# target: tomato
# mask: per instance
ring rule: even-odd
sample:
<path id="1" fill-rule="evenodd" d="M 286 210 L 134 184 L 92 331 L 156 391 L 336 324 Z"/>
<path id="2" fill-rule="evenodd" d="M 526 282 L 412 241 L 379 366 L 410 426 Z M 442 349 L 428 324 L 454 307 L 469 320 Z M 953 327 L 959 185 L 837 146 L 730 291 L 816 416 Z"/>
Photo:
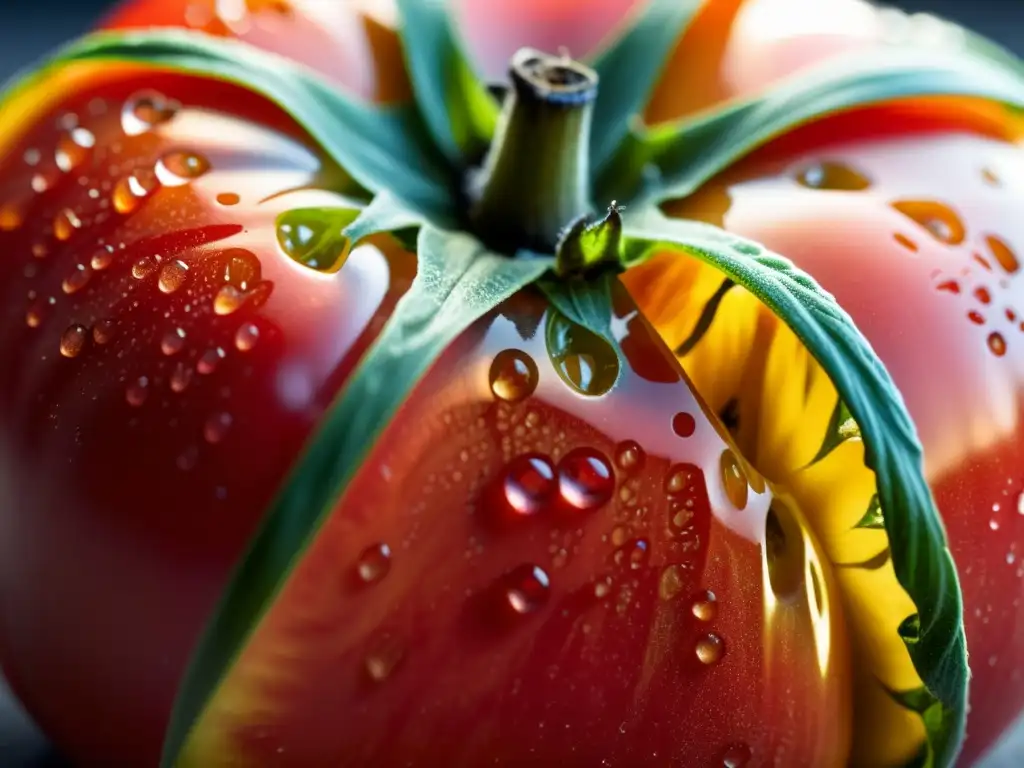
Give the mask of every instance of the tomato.
<path id="1" fill-rule="evenodd" d="M 915 605 L 896 582 L 885 530 L 854 530 L 877 488 L 859 438 L 816 460 L 838 390 L 793 332 L 748 291 L 722 287 L 722 274 L 682 255 L 660 254 L 613 281 L 611 331 L 621 351 L 567 317 L 541 289 L 525 287 L 468 327 L 416 384 L 312 539 L 191 731 L 180 760 L 189 765 L 448 764 L 787 765 L 906 764 L 921 752 L 926 724 L 892 695 L 923 685 L 897 632 Z M 0 341 L 0 522 L 0 661 L 15 693 L 64 752 L 84 764 L 155 764 L 189 656 L 265 515 L 414 282 L 418 262 L 406 239 L 379 233 L 347 253 L 315 251 L 316 233 L 290 212 L 348 204 L 364 192 L 284 110 L 237 85 L 119 63 L 71 67 L 0 128 L 0 289 L 5 295 Z M 944 517 L 963 587 L 973 682 L 966 759 L 977 757 L 1024 706 L 1024 614 L 1019 605 L 1024 535 L 1016 379 L 1024 306 L 1015 306 L 1014 192 L 1024 175 L 1013 126 L 991 106 L 940 98 L 865 109 L 821 120 L 778 139 L 665 211 L 741 234 L 791 258 L 839 299 L 890 370 L 925 445 L 926 476 Z M 825 14 L 801 13 L 803 27 L 769 25 L 780 0 L 709 2 L 679 44 L 646 111 L 649 121 L 673 119 L 752 92 L 834 54 L 872 49 L 886 31 L 875 12 L 855 0 L 834 0 Z M 105 21 L 108 30 L 179 26 L 239 40 L 301 62 L 343 91 L 374 102 L 401 102 L 411 93 L 389 4 L 249 0 L 236 4 L 133 0 Z M 469 48 L 493 78 L 522 44 L 588 54 L 640 6 L 631 0 L 495 3 L 457 7 Z M 718 309 L 699 344 L 686 341 L 712 300 Z M 682 96 L 670 85 L 686 69 L 707 74 Z"/>

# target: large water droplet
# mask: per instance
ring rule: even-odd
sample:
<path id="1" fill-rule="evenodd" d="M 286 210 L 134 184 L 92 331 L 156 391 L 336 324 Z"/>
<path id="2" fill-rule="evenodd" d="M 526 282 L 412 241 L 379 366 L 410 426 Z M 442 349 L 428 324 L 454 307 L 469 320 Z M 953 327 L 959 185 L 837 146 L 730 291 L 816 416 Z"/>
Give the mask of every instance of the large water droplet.
<path id="1" fill-rule="evenodd" d="M 696 597 L 693 602 L 691 608 L 693 616 L 701 621 L 708 622 L 712 621 L 717 615 L 717 599 L 714 593 L 709 590 L 706 590 Z"/>
<path id="2" fill-rule="evenodd" d="M 269 298 L 273 287 L 272 282 L 261 280 L 261 268 L 259 260 L 252 252 L 242 249 L 231 249 L 219 255 L 224 283 L 215 296 L 213 304 L 215 314 L 223 316 L 230 315 L 245 306 L 259 307 Z"/>
<path id="3" fill-rule="evenodd" d="M 96 271 L 101 271 L 107 269 L 113 264 L 115 257 L 112 247 L 107 246 L 96 251 L 90 259 L 90 267 Z"/>
<path id="4" fill-rule="evenodd" d="M 147 400 L 149 393 L 149 379 L 145 376 L 140 376 L 126 388 L 126 400 L 128 404 L 134 407 L 142 406 Z"/>
<path id="5" fill-rule="evenodd" d="M 616 447 L 615 454 L 616 465 L 623 471 L 627 473 L 639 471 L 642 469 L 646 459 L 646 455 L 642 447 L 636 441 L 630 440 L 620 442 Z"/>
<path id="6" fill-rule="evenodd" d="M 254 323 L 243 323 L 237 330 L 235 336 L 235 345 L 238 350 L 244 352 L 251 351 L 257 344 L 259 337 L 259 329 Z"/>
<path id="7" fill-rule="evenodd" d="M 39 327 L 45 318 L 49 306 L 48 302 L 41 298 L 31 299 L 25 315 L 26 325 L 30 328 L 35 328 Z"/>
<path id="8" fill-rule="evenodd" d="M 515 615 L 524 615 L 535 612 L 545 605 L 550 596 L 550 580 L 546 572 L 537 565 L 526 564 L 519 566 L 503 576 L 501 593 L 504 601 Z"/>
<path id="9" fill-rule="evenodd" d="M 816 162 L 800 171 L 797 176 L 798 183 L 811 189 L 826 190 L 860 191 L 868 188 L 871 184 L 868 178 L 845 163 L 827 160 Z"/>
<path id="10" fill-rule="evenodd" d="M 350 243 L 341 233 L 343 223 L 336 216 L 326 215 L 319 210 L 297 209 L 282 213 L 278 218 L 276 232 L 278 242 L 283 252 L 290 258 L 299 263 L 316 270 L 325 271 L 332 270 L 347 253 Z"/>
<path id="11" fill-rule="evenodd" d="M 692 493 L 696 490 L 700 481 L 700 469 L 693 464 L 675 464 L 670 467 L 666 476 L 664 488 L 666 493 L 672 496 L 677 496 Z"/>
<path id="12" fill-rule="evenodd" d="M 203 375 L 208 375 L 213 373 L 217 368 L 226 355 L 222 348 L 219 347 L 206 350 L 200 357 L 196 366 L 196 370 Z"/>
<path id="13" fill-rule="evenodd" d="M 151 256 L 143 256 L 134 262 L 131 269 L 132 275 L 135 279 L 140 280 L 144 279 L 153 273 L 156 269 L 158 265 L 157 259 Z"/>
<path id="14" fill-rule="evenodd" d="M 696 654 L 700 662 L 706 665 L 712 665 L 717 663 L 722 657 L 724 650 L 724 645 L 722 639 L 716 634 L 710 633 L 699 639 L 696 645 Z"/>
<path id="15" fill-rule="evenodd" d="M 518 402 L 530 396 L 534 391 L 538 382 L 538 370 L 536 364 L 528 354 L 518 349 L 507 349 L 498 353 L 492 362 L 489 373 L 489 379 L 492 392 L 496 398 L 512 403 Z"/>
<path id="16" fill-rule="evenodd" d="M 188 265 L 180 259 L 175 259 L 162 267 L 158 280 L 158 286 L 160 291 L 166 294 L 172 293 L 181 288 L 187 278 L 188 270 Z"/>
<path id="17" fill-rule="evenodd" d="M 61 134 L 57 142 L 54 157 L 55 163 L 61 171 L 67 173 L 81 165 L 89 157 L 91 150 L 95 144 L 95 137 L 90 131 L 82 127 L 76 127 Z"/>
<path id="18" fill-rule="evenodd" d="M 611 390 L 618 377 L 620 365 L 616 351 L 608 341 L 590 330 L 571 321 L 552 308 L 547 324 L 546 335 L 547 351 L 560 378 L 576 392 L 590 396 L 600 396 Z"/>
<path id="19" fill-rule="evenodd" d="M 594 510 L 607 502 L 612 496 L 615 486 L 614 473 L 607 458 L 599 451 L 593 448 L 583 447 L 572 450 L 562 458 L 558 465 L 558 484 L 559 494 L 566 503 L 579 510 L 585 511 Z"/>
<path id="20" fill-rule="evenodd" d="M 81 221 L 74 211 L 69 208 L 62 208 L 55 216 L 53 222 L 53 231 L 56 238 L 61 241 L 67 241 L 82 225 Z"/>
<path id="21" fill-rule="evenodd" d="M 120 214 L 127 215 L 137 210 L 143 201 L 159 188 L 159 184 L 153 175 L 146 173 L 136 173 L 120 178 L 115 184 L 110 197 L 115 210 Z"/>
<path id="22" fill-rule="evenodd" d="M 356 566 L 356 573 L 360 581 L 366 584 L 380 582 L 388 573 L 391 566 L 391 551 L 387 543 L 376 543 L 363 550 L 358 559 Z"/>
<path id="23" fill-rule="evenodd" d="M 62 291 L 66 294 L 71 295 L 84 288 L 89 282 L 91 276 L 91 272 L 90 268 L 82 264 L 78 264 L 66 278 L 62 282 Z"/>
<path id="24" fill-rule="evenodd" d="M 987 340 L 989 350 L 995 355 L 1001 357 L 1005 355 L 1007 350 L 1007 345 L 1004 337 L 998 332 L 989 333 Z"/>
<path id="25" fill-rule="evenodd" d="M 94 342 L 99 345 L 104 345 L 110 342 L 114 335 L 115 329 L 115 322 L 111 319 L 99 319 L 94 324 L 92 328 L 92 334 Z"/>
<path id="26" fill-rule="evenodd" d="M 158 92 L 151 90 L 145 90 L 132 95 L 123 105 L 121 113 L 121 123 L 123 131 L 129 136 L 136 136 L 146 132 L 157 126 L 170 120 L 175 114 L 179 108 L 178 104 Z"/>
<path id="27" fill-rule="evenodd" d="M 545 509 L 554 497 L 558 484 L 555 479 L 555 471 L 549 458 L 540 454 L 524 454 L 513 459 L 506 468 L 502 482 L 502 489 L 505 501 L 513 512 L 520 515 L 534 515 Z"/>
<path id="28" fill-rule="evenodd" d="M 748 745 L 741 743 L 735 743 L 726 748 L 722 755 L 722 764 L 723 768 L 745 768 L 749 763 L 752 757 L 752 750 Z"/>
<path id="29" fill-rule="evenodd" d="M 170 385 L 173 392 L 180 393 L 186 389 L 191 381 L 193 374 L 193 369 L 182 362 L 178 362 L 175 367 L 170 378 Z"/>
<path id="30" fill-rule="evenodd" d="M 682 569 L 677 565 L 670 565 L 663 570 L 659 581 L 659 596 L 664 600 L 668 601 L 674 599 L 683 589 L 685 585 Z"/>
<path id="31" fill-rule="evenodd" d="M 393 637 L 388 637 L 377 641 L 373 650 L 364 658 L 364 668 L 369 679 L 377 684 L 383 682 L 391 676 L 402 660 L 405 652 L 403 644 Z"/>
<path id="32" fill-rule="evenodd" d="M 211 444 L 216 444 L 221 442 L 226 436 L 233 422 L 231 415 L 226 412 L 218 412 L 211 415 L 205 423 L 203 432 L 205 440 Z"/>
<path id="33" fill-rule="evenodd" d="M 720 460 L 720 467 L 722 480 L 726 495 L 731 503 L 739 510 L 743 510 L 746 506 L 748 498 L 749 484 L 745 473 L 734 453 L 729 448 L 722 452 Z"/>
<path id="34" fill-rule="evenodd" d="M 161 350 L 164 355 L 171 356 L 176 354 L 184 348 L 186 333 L 183 328 L 177 327 L 168 331 L 163 337 L 160 344 Z"/>
<path id="35" fill-rule="evenodd" d="M 61 336 L 59 348 L 62 355 L 68 358 L 74 358 L 82 351 L 87 337 L 87 330 L 83 325 L 77 324 L 73 324 L 67 328 Z"/>
<path id="36" fill-rule="evenodd" d="M 206 173 L 210 167 L 209 161 L 202 155 L 194 152 L 180 151 L 174 151 L 162 156 L 154 167 L 154 173 L 161 184 L 168 187 L 182 186 Z"/>

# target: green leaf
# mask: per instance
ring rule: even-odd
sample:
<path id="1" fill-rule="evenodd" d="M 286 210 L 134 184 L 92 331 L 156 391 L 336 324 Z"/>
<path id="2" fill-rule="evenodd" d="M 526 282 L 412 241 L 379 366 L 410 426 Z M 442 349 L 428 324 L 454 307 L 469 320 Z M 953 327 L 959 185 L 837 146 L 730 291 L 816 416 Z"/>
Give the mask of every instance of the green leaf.
<path id="1" fill-rule="evenodd" d="M 339 266 L 338 261 L 347 258 L 352 242 L 344 234 L 345 229 L 361 215 L 361 208 L 331 207 L 290 209 L 278 215 L 275 228 L 278 242 L 284 252 L 295 261 L 316 270 L 327 271 Z"/>
<path id="2" fill-rule="evenodd" d="M 591 65 L 600 76 L 600 86 L 594 112 L 591 134 L 591 164 L 598 173 L 613 156 L 617 147 L 629 130 L 628 118 L 642 111 L 661 74 L 674 47 L 700 8 L 703 0 L 648 0 L 647 4 L 636 12 L 629 27 L 613 40 L 610 46 L 598 55 Z"/>
<path id="3" fill-rule="evenodd" d="M 556 273 L 560 275 L 579 275 L 601 266 L 617 268 L 621 263 L 620 247 L 622 224 L 620 209 L 613 200 L 604 218 L 598 222 L 588 223 L 589 217 L 585 215 L 578 218 L 566 229 L 556 248 Z"/>
<path id="4" fill-rule="evenodd" d="M 787 79 L 755 97 L 729 103 L 709 113 L 643 131 L 628 138 L 599 181 L 599 198 L 628 199 L 643 192 L 646 176 L 654 168 L 661 176 L 648 193 L 662 199 L 685 197 L 751 151 L 804 124 L 841 111 L 905 98 L 938 95 L 977 97 L 994 101 L 1016 108 L 1024 107 L 1024 75 L 1020 67 L 1013 70 L 968 46 L 956 51 L 884 48 L 867 53 L 842 55 Z"/>
<path id="5" fill-rule="evenodd" d="M 474 237 L 423 226 L 418 237 L 418 272 L 410 289 L 329 410 L 273 504 L 230 583 L 192 659 L 176 701 L 164 746 L 162 766 L 172 767 L 190 731 L 286 581 L 292 569 L 400 406 L 441 353 L 467 328 L 520 289 L 533 282 L 553 265 L 549 258 L 512 259 L 488 253 Z"/>
<path id="6" fill-rule="evenodd" d="M 867 510 L 862 518 L 854 527 L 858 529 L 885 529 L 884 514 L 877 494 L 872 496 Z"/>
<path id="7" fill-rule="evenodd" d="M 624 251 L 628 263 L 636 263 L 660 251 L 677 249 L 711 265 L 753 294 L 789 326 L 828 374 L 861 431 L 867 465 L 875 472 L 880 508 L 885 510 L 884 523 L 896 577 L 917 607 L 920 628 L 917 641 L 906 646 L 917 671 L 929 691 L 940 703 L 923 718 L 937 765 L 951 765 L 963 736 L 968 677 L 960 588 L 941 520 L 922 470 L 922 449 L 903 399 L 870 345 L 830 294 L 784 258 L 707 224 L 668 219 L 655 208 L 625 218 Z"/>
<path id="8" fill-rule="evenodd" d="M 79 62 L 112 61 L 135 64 L 232 83 L 259 94 L 281 107 L 360 185 L 371 192 L 390 190 L 416 209 L 433 216 L 451 212 L 452 176 L 426 135 L 421 118 L 412 106 L 388 107 L 376 106 L 351 99 L 316 73 L 281 56 L 261 50 L 239 41 L 172 28 L 150 31 L 106 32 L 89 35 L 59 51 L 47 64 L 11 88 L 43 87 L 52 68 Z"/>
<path id="9" fill-rule="evenodd" d="M 460 168 L 479 160 L 483 155 L 494 134 L 500 109 L 487 87 L 476 75 L 453 29 L 453 16 L 447 0 L 397 0 L 405 58 L 419 108 L 435 141 L 452 164 Z"/>

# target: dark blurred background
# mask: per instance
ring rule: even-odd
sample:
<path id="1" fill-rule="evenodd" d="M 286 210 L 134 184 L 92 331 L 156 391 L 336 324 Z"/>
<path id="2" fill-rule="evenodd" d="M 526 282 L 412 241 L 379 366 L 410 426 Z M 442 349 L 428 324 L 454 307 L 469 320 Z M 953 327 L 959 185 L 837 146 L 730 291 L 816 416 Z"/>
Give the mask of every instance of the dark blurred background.
<path id="1" fill-rule="evenodd" d="M 20 68 L 29 64 L 55 46 L 84 31 L 101 15 L 116 4 L 113 0 L 0 0 L 0 80 L 4 80 Z M 961 23 L 999 42 L 1024 56 L 1024 0 L 901 0 L 885 3 L 908 11 L 928 11 Z M 0 768 L 70 768 L 51 749 L 12 700 L 0 679 Z M 1020 728 L 985 762 L 984 768 L 1022 768 L 1024 764 L 1024 722 Z M 323 2 L 346 2 L 346 0 L 319 0 Z"/>

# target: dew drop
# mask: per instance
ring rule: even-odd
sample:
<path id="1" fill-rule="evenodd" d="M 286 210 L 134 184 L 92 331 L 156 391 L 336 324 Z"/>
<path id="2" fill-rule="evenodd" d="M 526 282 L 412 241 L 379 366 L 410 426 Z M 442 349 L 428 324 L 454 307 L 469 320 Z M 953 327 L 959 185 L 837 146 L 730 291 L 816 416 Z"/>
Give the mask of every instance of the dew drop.
<path id="1" fill-rule="evenodd" d="M 121 178 L 115 183 L 111 196 L 111 201 L 116 211 L 121 214 L 126 215 L 130 214 L 137 210 L 144 200 L 159 188 L 156 178 L 147 174 L 132 174 Z"/>
<path id="2" fill-rule="evenodd" d="M 158 263 L 154 257 L 148 256 L 143 256 L 133 263 L 131 270 L 133 277 L 138 280 L 144 279 L 150 275 L 156 270 Z"/>
<path id="3" fill-rule="evenodd" d="M 185 281 L 188 273 L 188 265 L 180 259 L 176 259 L 162 267 L 158 280 L 158 286 L 161 292 L 168 294 L 172 293 L 181 288 Z"/>
<path id="4" fill-rule="evenodd" d="M 154 169 L 156 176 L 160 183 L 168 187 L 182 186 L 206 173 L 210 167 L 209 161 L 201 154 L 183 151 L 174 151 L 160 157 Z"/>
<path id="5" fill-rule="evenodd" d="M 253 289 L 247 291 L 230 284 L 222 286 L 214 297 L 213 306 L 215 314 L 222 316 L 227 316 L 233 314 L 248 303 L 257 306 L 262 305 L 270 293 L 271 285 L 268 281 L 257 284 Z"/>
<path id="6" fill-rule="evenodd" d="M 723 485 L 729 501 L 739 510 L 743 510 L 747 505 L 749 484 L 745 474 L 736 457 L 730 449 L 726 449 L 722 454 L 720 460 L 720 467 Z"/>
<path id="7" fill-rule="evenodd" d="M 1019 262 L 1013 249 L 1003 240 L 997 236 L 993 235 L 987 235 L 985 240 L 990 252 L 1005 272 L 1012 274 L 1018 271 L 1020 267 Z"/>
<path id="8" fill-rule="evenodd" d="M 203 433 L 206 441 L 211 444 L 216 444 L 221 442 L 226 436 L 232 424 L 232 419 L 231 415 L 225 412 L 217 412 L 209 417 L 204 425 Z"/>
<path id="9" fill-rule="evenodd" d="M 538 372 L 537 365 L 527 353 L 517 349 L 507 349 L 498 353 L 492 362 L 489 373 L 489 380 L 492 393 L 498 399 L 511 403 L 519 402 L 533 394 L 538 382 Z"/>
<path id="10" fill-rule="evenodd" d="M 506 468 L 502 480 L 502 490 L 505 501 L 510 509 L 518 515 L 534 515 L 545 509 L 553 499 L 559 484 L 555 479 L 555 470 L 549 458 L 540 454 L 524 454 L 513 459 Z"/>
<path id="11" fill-rule="evenodd" d="M 0 208 L 0 231 L 13 231 L 19 228 L 23 222 L 23 215 L 20 207 L 12 203 L 5 203 Z"/>
<path id="12" fill-rule="evenodd" d="M 659 595 L 662 600 L 668 601 L 674 599 L 683 589 L 685 585 L 682 573 L 682 569 L 677 565 L 671 565 L 663 570 L 659 582 Z"/>
<path id="13" fill-rule="evenodd" d="M 717 614 L 717 600 L 715 594 L 708 589 L 699 595 L 693 602 L 691 608 L 693 616 L 701 621 L 708 622 L 713 621 Z"/>
<path id="14" fill-rule="evenodd" d="M 38 165 L 42 158 L 42 154 L 38 148 L 30 148 L 25 150 L 23 157 L 25 164 L 31 167 Z"/>
<path id="15" fill-rule="evenodd" d="M 32 190 L 38 194 L 42 194 L 48 190 L 50 186 L 50 182 L 44 175 L 36 173 L 31 177 L 30 184 Z"/>
<path id="16" fill-rule="evenodd" d="M 161 124 L 166 122 L 173 118 L 179 107 L 176 102 L 171 101 L 161 94 L 152 90 L 145 90 L 132 95 L 123 105 L 121 113 L 121 125 L 125 134 L 129 136 L 136 136 L 146 132 Z"/>
<path id="17" fill-rule="evenodd" d="M 664 487 L 667 494 L 674 496 L 693 492 L 699 483 L 700 471 L 694 464 L 676 464 L 669 468 Z"/>
<path id="18" fill-rule="evenodd" d="M 547 573 L 539 566 L 527 564 L 517 567 L 504 576 L 501 589 L 504 602 L 515 615 L 526 615 L 537 611 L 545 605 L 550 596 L 550 580 Z"/>
<path id="19" fill-rule="evenodd" d="M 39 327 L 45 318 L 47 307 L 47 303 L 41 299 L 36 299 L 31 301 L 25 315 L 26 325 L 30 328 L 35 328 Z"/>
<path id="20" fill-rule="evenodd" d="M 391 565 L 391 551 L 387 543 L 376 543 L 364 549 L 358 559 L 356 566 L 356 573 L 360 581 L 366 584 L 371 584 L 381 581 L 389 572 Z"/>
<path id="21" fill-rule="evenodd" d="M 147 400 L 149 393 L 149 379 L 145 376 L 141 376 L 126 389 L 126 400 L 128 404 L 134 407 L 142 406 Z"/>
<path id="22" fill-rule="evenodd" d="M 953 293 L 954 294 L 959 294 L 961 289 L 958 282 L 954 280 L 945 280 L 936 285 L 936 289 L 940 291 Z"/>
<path id="23" fill-rule="evenodd" d="M 1017 501 L 1017 510 L 1018 514 L 1024 516 L 1024 492 L 1018 496 Z"/>
<path id="24" fill-rule="evenodd" d="M 82 226 L 82 222 L 74 212 L 69 208 L 64 208 L 55 215 L 53 222 L 53 231 L 56 238 L 61 241 L 66 241 Z"/>
<path id="25" fill-rule="evenodd" d="M 822 190 L 861 191 L 870 187 L 870 180 L 865 176 L 848 165 L 844 163 L 833 161 L 820 161 L 809 166 L 798 173 L 797 180 L 800 185 L 808 188 Z"/>
<path id="26" fill-rule="evenodd" d="M 364 669 L 370 680 L 376 683 L 382 683 L 390 677 L 401 662 L 404 656 L 404 647 L 394 638 L 387 638 L 377 642 L 375 649 L 364 658 Z"/>
<path id="27" fill-rule="evenodd" d="M 980 286 L 975 289 L 974 294 L 975 298 L 984 305 L 990 304 L 991 300 L 991 296 L 989 290 L 983 286 Z"/>
<path id="28" fill-rule="evenodd" d="M 594 510 L 607 502 L 614 492 L 615 483 L 613 471 L 606 457 L 600 452 L 591 448 L 584 447 L 572 450 L 562 458 L 558 465 L 558 487 L 561 498 L 571 506 L 582 511 Z"/>
<path id="29" fill-rule="evenodd" d="M 87 337 L 87 331 L 85 327 L 79 324 L 73 324 L 67 328 L 61 336 L 59 348 L 62 355 L 68 358 L 74 358 L 82 351 Z"/>
<path id="30" fill-rule="evenodd" d="M 593 332 L 571 321 L 556 311 L 552 310 L 547 323 L 546 336 L 547 350 L 552 363 L 561 379 L 576 392 L 589 396 L 600 396 L 611 390 L 617 380 L 620 366 L 618 356 L 609 342 Z"/>
<path id="31" fill-rule="evenodd" d="M 113 264 L 115 256 L 112 249 L 101 248 L 94 253 L 90 260 L 90 265 L 93 270 L 100 271 L 107 269 Z"/>
<path id="32" fill-rule="evenodd" d="M 57 143 L 54 157 L 57 167 L 63 172 L 67 173 L 81 165 L 89 156 L 91 150 L 95 144 L 95 137 L 90 131 L 82 127 L 75 127 L 61 135 Z"/>
<path id="33" fill-rule="evenodd" d="M 615 552 L 613 559 L 616 564 L 621 566 L 625 566 L 632 570 L 637 570 L 643 567 L 648 559 L 650 546 L 646 539 L 634 539 L 626 544 Z"/>
<path id="34" fill-rule="evenodd" d="M 237 330 L 234 338 L 236 349 L 243 352 L 248 352 L 255 348 L 259 338 L 259 329 L 254 323 L 243 323 Z"/>
<path id="35" fill-rule="evenodd" d="M 100 345 L 104 345 L 110 342 L 114 335 L 115 327 L 115 322 L 110 319 L 100 319 L 93 324 L 92 331 L 92 335 L 94 342 Z"/>
<path id="36" fill-rule="evenodd" d="M 892 203 L 892 207 L 915 222 L 922 227 L 934 238 L 940 242 L 953 245 L 963 242 L 965 235 L 965 231 L 963 223 L 957 214 L 947 205 L 932 200 L 905 200 Z"/>
<path id="37" fill-rule="evenodd" d="M 225 358 L 225 353 L 222 348 L 219 347 L 206 350 L 199 359 L 196 366 L 196 370 L 203 375 L 208 375 L 213 373 L 218 366 L 221 360 Z"/>
<path id="38" fill-rule="evenodd" d="M 1001 181 L 997 174 L 989 167 L 984 167 L 981 172 L 981 175 L 984 181 L 991 186 L 1001 186 Z"/>
<path id="39" fill-rule="evenodd" d="M 987 339 L 988 348 L 995 356 L 1000 357 L 1004 356 L 1006 354 L 1007 348 L 1006 342 L 1003 336 L 998 332 L 991 332 Z"/>
<path id="40" fill-rule="evenodd" d="M 696 420 L 691 414 L 684 412 L 680 412 L 673 417 L 672 424 L 673 431 L 679 436 L 685 438 L 693 435 L 696 428 Z"/>
<path id="41" fill-rule="evenodd" d="M 698 640 L 695 651 L 700 662 L 706 665 L 714 665 L 721 659 L 724 649 L 723 642 L 719 636 L 713 633 L 710 633 Z"/>
<path id="42" fill-rule="evenodd" d="M 88 284 L 91 276 L 91 269 L 85 265 L 78 264 L 75 268 L 62 282 L 62 291 L 68 295 L 73 294 L 82 289 Z"/>
<path id="43" fill-rule="evenodd" d="M 969 320 L 974 324 L 981 325 L 985 323 L 985 319 L 983 315 L 979 312 L 975 310 L 970 310 L 967 314 Z"/>
<path id="44" fill-rule="evenodd" d="M 216 201 L 220 204 L 226 206 L 232 206 L 238 204 L 240 200 L 239 194 L 227 192 L 228 193 L 219 193 L 216 197 Z"/>
<path id="45" fill-rule="evenodd" d="M 171 375 L 170 384 L 172 391 L 176 393 L 181 393 L 186 389 L 191 381 L 193 374 L 193 369 L 182 362 L 178 362 Z"/>
<path id="46" fill-rule="evenodd" d="M 723 768 L 745 768 L 749 763 L 752 757 L 752 750 L 748 745 L 741 743 L 731 744 L 723 753 L 722 758 L 722 764 Z"/>
<path id="47" fill-rule="evenodd" d="M 168 331 L 161 340 L 160 347 L 163 354 L 167 356 L 172 356 L 183 350 L 185 343 L 186 333 L 183 328 L 178 327 Z"/>
<path id="48" fill-rule="evenodd" d="M 646 459 L 646 454 L 640 445 L 635 441 L 629 439 L 618 444 L 615 451 L 616 465 L 624 472 L 631 472 L 638 471 L 642 469 Z"/>

